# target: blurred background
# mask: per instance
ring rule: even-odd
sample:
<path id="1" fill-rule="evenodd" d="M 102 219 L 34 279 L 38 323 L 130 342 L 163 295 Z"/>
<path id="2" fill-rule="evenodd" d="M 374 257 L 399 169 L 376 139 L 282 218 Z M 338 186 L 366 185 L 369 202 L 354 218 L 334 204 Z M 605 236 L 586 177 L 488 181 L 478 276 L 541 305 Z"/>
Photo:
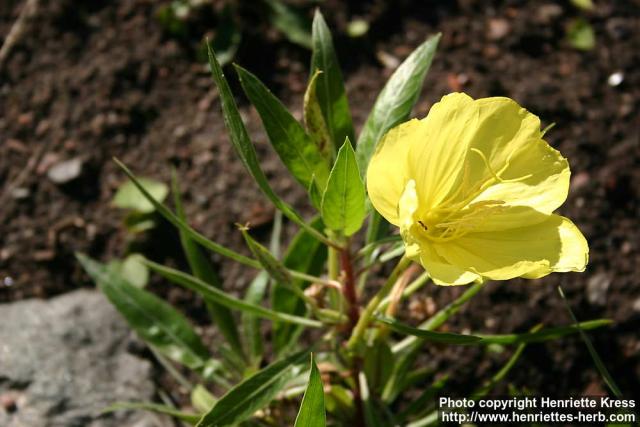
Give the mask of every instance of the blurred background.
<path id="1" fill-rule="evenodd" d="M 228 141 L 219 110 L 219 99 L 205 63 L 203 40 L 208 37 L 225 63 L 236 62 L 258 75 L 299 118 L 308 77 L 310 24 L 314 8 L 320 7 L 332 28 L 356 125 L 360 128 L 385 80 L 406 56 L 430 35 L 442 31 L 442 39 L 414 115 L 423 118 L 432 104 L 451 91 L 463 91 L 474 97 L 509 96 L 540 117 L 544 125 L 557 123 L 546 138 L 568 158 L 572 169 L 571 193 L 561 212 L 578 224 L 590 243 L 590 265 L 584 274 L 557 274 L 534 282 L 514 281 L 490 285 L 453 321 L 454 328 L 506 333 L 526 330 L 536 324 L 561 325 L 571 321 L 555 288 L 561 283 L 578 318 L 613 318 L 613 327 L 592 332 L 595 344 L 625 394 L 640 396 L 640 201 L 640 1 L 429 1 L 139 0 L 107 1 L 37 0 L 3 1 L 0 7 L 0 245 L 0 302 L 50 297 L 92 285 L 72 256 L 78 250 L 104 260 L 126 260 L 127 254 L 136 253 L 181 266 L 177 235 L 148 208 L 128 199 L 124 176 L 110 159 L 118 157 L 139 175 L 153 179 L 159 195 L 165 195 L 172 167 L 176 167 L 182 183 L 188 217 L 195 228 L 219 243 L 245 252 L 242 238 L 233 223 L 251 223 L 259 238 L 268 239 L 275 212 L 242 167 Z M 509 379 L 516 389 L 557 396 L 604 393 L 605 388 L 580 338 L 571 336 L 558 342 L 530 346 Z M 244 98 L 231 68 L 228 74 L 263 166 L 276 192 L 308 215 L 305 191 L 292 181 L 268 144 L 257 115 Z M 454 370 L 460 391 L 499 366 L 491 357 L 478 357 L 478 349 L 434 349 L 424 357 L 433 368 Z M 463 289 L 430 286 L 404 310 L 417 322 L 459 294 Z M 205 320 L 202 303 L 188 294 L 151 279 L 150 286 L 175 303 L 198 323 Z M 227 289 L 244 289 L 254 273 L 216 257 Z"/>

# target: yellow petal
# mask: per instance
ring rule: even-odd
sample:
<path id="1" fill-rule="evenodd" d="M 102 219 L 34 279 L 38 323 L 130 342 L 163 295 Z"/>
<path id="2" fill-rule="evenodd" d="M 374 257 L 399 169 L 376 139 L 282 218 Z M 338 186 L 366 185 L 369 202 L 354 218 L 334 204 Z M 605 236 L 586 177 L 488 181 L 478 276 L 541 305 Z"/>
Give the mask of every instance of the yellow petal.
<path id="1" fill-rule="evenodd" d="M 521 276 L 529 278 L 541 277 L 552 272 L 584 271 L 588 260 L 588 245 L 584 237 L 571 221 L 566 218 L 551 214 L 546 220 L 531 226 L 508 230 L 488 232 L 471 233 L 453 241 L 438 244 L 434 246 L 439 255 L 450 263 L 463 269 L 475 272 L 490 279 L 503 280 Z"/>
<path id="2" fill-rule="evenodd" d="M 419 203 L 416 191 L 416 185 L 415 181 L 411 179 L 407 183 L 398 203 L 398 214 L 400 233 L 405 245 L 405 255 L 410 258 L 413 259 L 418 256 L 420 249 L 419 241 L 413 236 L 412 232 L 415 222 L 414 215 L 418 208 Z"/>
<path id="3" fill-rule="evenodd" d="M 452 94 L 445 97 L 433 107 L 426 119 L 418 142 L 412 142 L 409 157 L 411 168 L 410 174 L 418 183 L 419 195 L 428 209 L 440 205 L 450 205 L 461 202 L 475 195 L 476 201 L 491 200 L 502 200 L 508 204 L 531 206 L 544 213 L 551 213 L 565 201 L 568 190 L 570 172 L 567 161 L 542 139 L 539 118 L 526 110 L 509 98 L 497 97 L 474 100 L 463 94 Z M 480 186 L 485 191 L 480 194 Z"/>
<path id="4" fill-rule="evenodd" d="M 431 108 L 427 117 L 421 121 L 421 133 L 415 133 L 409 143 L 410 147 L 408 157 L 410 169 L 409 174 L 416 180 L 421 204 L 427 210 L 437 205 L 456 189 L 462 179 L 465 161 L 471 139 L 475 130 L 478 113 L 472 98 L 462 93 L 454 93 L 445 96 Z"/>
<path id="5" fill-rule="evenodd" d="M 500 200 L 509 205 L 519 205 L 530 206 L 541 212 L 550 214 L 564 202 L 568 192 L 570 173 L 568 162 L 559 152 L 548 145 L 542 138 L 539 118 L 508 98 L 494 97 L 474 101 L 478 108 L 479 120 L 470 146 L 471 150 L 468 157 L 469 169 L 469 182 L 483 182 L 491 178 L 492 173 L 498 173 L 502 182 L 495 183 L 485 190 L 475 201 L 490 200 Z M 485 163 L 486 158 L 490 167 Z M 477 153 L 482 152 L 483 157 Z"/>
<path id="6" fill-rule="evenodd" d="M 435 284 L 444 286 L 455 285 L 465 285 L 481 278 L 478 274 L 471 272 L 450 264 L 440 256 L 436 252 L 431 244 L 422 245 L 419 259 L 421 264 L 429 274 Z"/>
<path id="7" fill-rule="evenodd" d="M 408 172 L 407 155 L 410 145 L 410 141 L 415 139 L 420 132 L 420 121 L 415 118 L 392 129 L 383 137 L 369 163 L 367 173 L 367 186 L 369 197 L 375 209 L 389 222 L 398 226 L 398 203 L 408 180 Z"/>

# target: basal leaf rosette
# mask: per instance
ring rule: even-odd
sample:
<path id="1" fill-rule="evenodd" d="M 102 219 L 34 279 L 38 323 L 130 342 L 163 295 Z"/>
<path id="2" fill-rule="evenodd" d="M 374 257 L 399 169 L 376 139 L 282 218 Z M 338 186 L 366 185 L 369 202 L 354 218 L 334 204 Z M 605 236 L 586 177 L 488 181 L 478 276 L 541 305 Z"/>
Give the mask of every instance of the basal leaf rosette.
<path id="1" fill-rule="evenodd" d="M 399 227 L 408 257 L 421 263 L 438 285 L 462 285 L 484 278 L 503 280 L 519 277 L 539 278 L 554 272 L 584 271 L 588 260 L 588 244 L 578 228 L 568 219 L 553 213 L 566 199 L 569 187 L 570 171 L 567 160 L 543 140 L 539 118 L 508 98 L 496 97 L 475 100 L 463 93 L 454 93 L 444 97 L 432 107 L 427 117 L 421 120 L 413 119 L 390 130 L 380 143 L 369 165 L 367 173 L 367 187 L 372 204 L 389 222 Z"/>

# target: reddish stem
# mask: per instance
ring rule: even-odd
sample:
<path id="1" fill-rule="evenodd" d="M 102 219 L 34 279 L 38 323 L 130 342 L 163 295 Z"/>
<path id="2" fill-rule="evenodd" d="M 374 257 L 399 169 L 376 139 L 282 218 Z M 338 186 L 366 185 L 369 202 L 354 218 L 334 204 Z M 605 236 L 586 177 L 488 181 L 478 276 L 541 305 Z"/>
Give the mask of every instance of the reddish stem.
<path id="1" fill-rule="evenodd" d="M 350 320 L 349 330 L 352 330 L 357 323 L 359 318 L 358 297 L 357 298 L 356 284 L 351 255 L 348 247 L 340 251 L 341 268 L 344 274 L 343 294 L 349 306 L 348 311 L 349 320 Z"/>
<path id="2" fill-rule="evenodd" d="M 340 258 L 341 268 L 344 274 L 343 293 L 345 299 L 349 305 L 348 310 L 349 324 L 348 328 L 350 336 L 353 329 L 358 322 L 360 314 L 358 304 L 358 299 L 352 258 L 348 244 L 344 249 L 340 250 Z M 354 427 L 365 427 L 364 416 L 364 411 L 360 385 L 359 376 L 361 369 L 361 361 L 359 357 L 353 359 L 352 370 L 352 379 L 354 382 L 353 396 L 356 410 Z"/>

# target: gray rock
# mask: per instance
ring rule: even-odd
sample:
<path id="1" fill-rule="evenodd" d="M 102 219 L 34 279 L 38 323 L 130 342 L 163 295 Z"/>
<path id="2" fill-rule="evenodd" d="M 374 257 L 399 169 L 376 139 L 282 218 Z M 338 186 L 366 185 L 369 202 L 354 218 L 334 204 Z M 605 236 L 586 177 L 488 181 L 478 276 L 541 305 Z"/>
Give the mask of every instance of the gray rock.
<path id="1" fill-rule="evenodd" d="M 133 338 L 127 326 L 103 296 L 95 291 L 80 290 L 47 301 L 29 300 L 0 305 L 0 410 L 0 427 L 65 427 L 166 426 L 166 420 L 141 412 L 121 411 L 103 415 L 103 409 L 117 401 L 131 401 L 152 400 L 155 390 L 151 377 L 153 368 L 149 362 L 129 352 Z"/>

